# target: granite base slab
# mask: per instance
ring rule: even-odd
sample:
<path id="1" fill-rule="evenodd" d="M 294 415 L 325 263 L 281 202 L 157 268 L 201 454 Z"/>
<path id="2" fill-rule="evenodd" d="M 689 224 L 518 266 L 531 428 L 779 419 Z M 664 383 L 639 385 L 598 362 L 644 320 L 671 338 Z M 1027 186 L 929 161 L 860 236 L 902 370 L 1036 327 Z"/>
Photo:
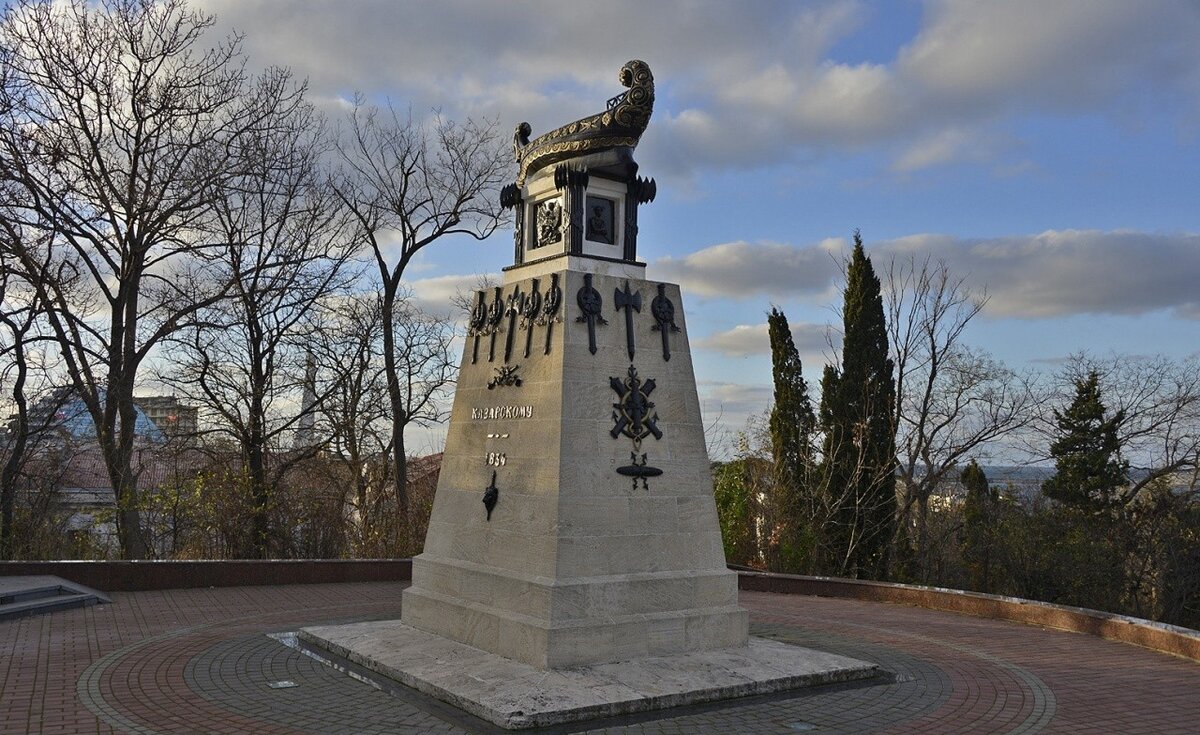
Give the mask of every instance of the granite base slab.
<path id="1" fill-rule="evenodd" d="M 874 677 L 876 665 L 850 658 L 753 637 L 747 646 L 667 655 L 567 669 L 543 670 L 412 628 L 398 621 L 376 621 L 343 625 L 303 628 L 297 635 L 306 644 L 324 650 L 507 729 L 520 729 L 767 693 Z"/>

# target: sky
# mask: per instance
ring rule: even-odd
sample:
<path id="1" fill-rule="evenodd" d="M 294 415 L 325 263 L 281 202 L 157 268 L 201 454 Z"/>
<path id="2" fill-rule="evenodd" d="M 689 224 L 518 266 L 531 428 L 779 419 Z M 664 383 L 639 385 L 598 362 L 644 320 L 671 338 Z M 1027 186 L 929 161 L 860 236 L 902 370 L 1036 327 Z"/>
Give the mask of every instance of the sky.
<path id="1" fill-rule="evenodd" d="M 841 261 L 857 228 L 878 271 L 894 258 L 933 256 L 990 299 L 962 338 L 1014 368 L 1051 370 L 1071 353 L 1190 356 L 1200 344 L 1200 0 L 835 0 L 804 2 L 690 2 L 344 1 L 205 0 L 195 4 L 217 16 L 218 31 L 239 31 L 252 66 L 283 65 L 309 81 L 310 99 L 336 119 L 356 93 L 414 114 L 495 119 L 505 139 L 518 122 L 530 121 L 534 136 L 599 109 L 621 89 L 616 72 L 629 58 L 647 61 L 657 82 L 654 115 L 636 153 L 642 174 L 658 181 L 658 198 L 640 211 L 639 251 L 649 278 L 681 284 L 705 420 L 738 429 L 747 416 L 769 406 L 771 377 L 765 315 L 775 305 L 788 315 L 810 384 L 815 384 L 828 357 L 827 326 L 839 320 Z M 428 247 L 408 270 L 409 285 L 424 304 L 445 305 L 456 292 L 512 263 L 510 230 L 484 241 L 452 240 Z"/>

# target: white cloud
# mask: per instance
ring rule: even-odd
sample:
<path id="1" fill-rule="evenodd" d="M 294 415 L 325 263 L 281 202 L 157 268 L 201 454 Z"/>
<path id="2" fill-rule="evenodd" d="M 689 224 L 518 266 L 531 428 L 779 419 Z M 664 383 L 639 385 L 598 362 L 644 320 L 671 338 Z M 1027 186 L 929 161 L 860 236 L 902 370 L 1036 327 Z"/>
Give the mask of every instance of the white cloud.
<path id="1" fill-rule="evenodd" d="M 715 333 L 697 341 L 696 347 L 718 352 L 728 357 L 743 357 L 770 354 L 768 327 L 764 317 L 762 324 L 738 325 L 729 330 Z M 790 323 L 794 344 L 802 357 L 821 354 L 827 348 L 827 337 L 830 328 L 826 325 L 806 322 Z"/>
<path id="2" fill-rule="evenodd" d="M 706 430 L 710 444 L 726 444 L 730 438 L 731 429 L 736 430 L 744 426 L 751 415 L 760 412 L 773 401 L 773 388 L 767 384 L 751 384 L 717 381 L 700 381 L 697 386 Z"/>
<path id="3" fill-rule="evenodd" d="M 964 238 L 935 234 L 918 234 L 890 240 L 865 243 L 878 273 L 883 273 L 890 257 L 928 256 L 945 261 L 957 273 L 967 276 L 976 288 L 986 288 L 991 297 L 984 314 L 1001 317 L 1040 318 L 1076 314 L 1138 314 L 1169 309 L 1188 319 L 1200 314 L 1200 294 L 1195 281 L 1200 269 L 1200 234 L 1083 230 L 1050 230 L 1039 234 L 992 238 Z M 686 289 L 703 295 L 743 299 L 763 295 L 776 300 L 795 298 L 836 300 L 845 240 L 832 238 L 813 245 L 729 243 L 709 247 L 682 258 L 662 258 L 653 265 L 668 280 L 678 280 Z"/>
<path id="4" fill-rule="evenodd" d="M 677 281 L 688 290 L 702 295 L 747 298 L 757 294 L 818 294 L 824 292 L 840 269 L 840 259 L 845 243 L 839 239 L 831 239 L 811 247 L 799 248 L 781 244 L 736 242 L 710 246 L 681 258 L 665 257 L 654 262 L 654 268 L 664 279 Z"/>
<path id="5" fill-rule="evenodd" d="M 216 13 L 222 28 L 241 28 L 254 65 L 284 64 L 310 80 L 313 96 L 335 111 L 354 89 L 420 112 L 438 106 L 451 116 L 495 116 L 505 129 L 527 119 L 537 133 L 598 109 L 617 91 L 616 72 L 628 58 L 645 58 L 659 79 L 659 99 L 644 162 L 660 175 L 690 173 L 694 167 L 742 167 L 796 158 L 835 147 L 887 146 L 900 148 L 899 171 L 920 169 L 922 153 L 945 162 L 971 149 L 947 138 L 987 128 L 1013 112 L 1091 113 L 1121 99 L 1131 105 L 1177 106 L 1181 115 L 1197 113 L 1200 83 L 1200 9 L 1190 0 L 928 0 L 918 34 L 890 60 L 844 63 L 827 58 L 831 49 L 881 9 L 854 1 L 729 3 L 712 0 L 683 4 L 612 0 L 604 3 L 498 2 L 459 0 L 414 5 L 372 0 L 344 3 L 279 5 L 261 0 L 202 0 L 203 7 Z"/>
<path id="6" fill-rule="evenodd" d="M 456 299 L 462 296 L 468 297 L 487 279 L 499 285 L 500 280 L 498 274 L 472 274 L 470 275 L 448 275 L 405 281 L 405 286 L 409 289 L 413 303 L 423 312 L 435 315 L 448 315 L 457 320 L 465 319 L 467 315 L 460 310 L 455 304 Z"/>
<path id="7" fill-rule="evenodd" d="M 1200 300 L 1194 275 L 1200 272 L 1200 235 L 1187 233 L 1165 234 L 1130 231 L 1050 230 L 1036 235 L 980 239 L 961 239 L 939 235 L 917 235 L 883 243 L 874 249 L 882 255 L 915 253 L 945 260 L 956 272 L 967 274 L 976 286 L 986 286 L 991 297 L 985 313 L 992 316 L 1035 318 L 1085 313 L 1131 315 L 1166 309 L 1188 314 Z"/>
<path id="8" fill-rule="evenodd" d="M 1200 321 L 1200 299 L 1187 303 L 1183 304 L 1175 308 L 1176 316 L 1187 319 Z"/>
<path id="9" fill-rule="evenodd" d="M 916 38 L 900 54 L 895 65 L 899 75 L 914 82 L 927 98 L 947 109 L 955 108 L 964 113 L 1009 106 L 1077 111 L 1107 102 L 1116 97 L 1167 87 L 1177 82 L 1194 83 L 1197 50 L 1192 42 L 1200 28 L 1200 12 L 1195 4 L 1184 0 L 1154 0 L 1132 3 L 1122 0 L 1009 0 L 995 3 L 988 0 L 933 0 L 927 4 L 926 23 Z"/>
<path id="10" fill-rule="evenodd" d="M 907 173 L 939 165 L 962 160 L 982 160 L 988 157 L 988 145 L 976 131 L 953 126 L 918 140 L 896 158 L 891 165 L 892 172 Z"/>
<path id="11" fill-rule="evenodd" d="M 739 325 L 727 331 L 714 333 L 695 342 L 697 348 L 715 351 L 729 357 L 746 357 L 751 355 L 770 354 L 767 324 Z"/>

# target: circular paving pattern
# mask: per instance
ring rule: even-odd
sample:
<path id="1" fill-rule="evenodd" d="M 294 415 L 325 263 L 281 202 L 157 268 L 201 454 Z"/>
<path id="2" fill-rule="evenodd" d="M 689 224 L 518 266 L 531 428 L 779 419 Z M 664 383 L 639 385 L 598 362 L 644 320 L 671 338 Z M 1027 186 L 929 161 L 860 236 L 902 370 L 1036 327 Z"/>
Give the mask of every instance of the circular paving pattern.
<path id="1" fill-rule="evenodd" d="M 0 624 L 0 682 L 0 735 L 19 732 L 240 733 L 495 733 L 500 729 L 401 686 L 378 686 L 316 660 L 277 634 L 309 625 L 398 617 L 400 583 L 178 591 L 116 595 L 112 605 Z M 872 680 L 547 728 L 542 733 L 876 733 L 1195 732 L 1200 713 L 1200 664 L 1109 641 L 1014 624 L 886 604 L 744 592 L 741 601 L 751 610 L 752 634 L 879 663 L 881 675 Z M 56 682 L 67 694 L 55 700 Z"/>

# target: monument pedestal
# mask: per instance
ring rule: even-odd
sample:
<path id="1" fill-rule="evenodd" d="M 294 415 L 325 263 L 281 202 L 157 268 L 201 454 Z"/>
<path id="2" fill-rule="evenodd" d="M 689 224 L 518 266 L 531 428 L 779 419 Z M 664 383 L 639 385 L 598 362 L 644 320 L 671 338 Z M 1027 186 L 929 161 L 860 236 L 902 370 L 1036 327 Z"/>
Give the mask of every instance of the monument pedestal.
<path id="1" fill-rule="evenodd" d="M 563 293 L 556 321 L 521 329 L 520 319 L 502 317 L 499 332 L 468 336 L 425 550 L 413 563 L 413 586 L 404 593 L 403 621 L 411 626 L 541 668 L 558 668 L 746 644 L 747 617 L 737 605 L 736 575 L 725 567 L 683 314 L 678 310 L 665 352 L 649 308 L 659 286 L 640 279 L 642 267 L 593 262 L 593 272 L 566 270 L 540 277 L 520 278 L 529 266 L 511 270 L 493 305 L 556 287 Z M 615 294 L 627 290 L 642 307 L 629 321 L 612 306 Z M 621 409 L 623 390 L 628 403 L 641 401 L 640 433 Z M 598 297 L 597 313 L 588 314 L 579 306 L 581 293 Z M 490 514 L 482 502 L 487 488 L 495 488 L 496 502 Z M 663 298 L 679 304 L 678 288 L 664 283 Z M 519 385 L 498 383 L 503 370 Z M 531 329 L 537 347 L 524 354 Z M 638 476 L 647 467 L 659 474 Z"/>
<path id="2" fill-rule="evenodd" d="M 540 669 L 412 628 L 395 620 L 303 629 L 299 639 L 383 676 L 451 704 L 471 714 L 508 729 L 520 729 L 789 690 L 797 688 L 850 681 L 874 676 L 876 667 L 854 659 L 757 638 L 740 647 L 641 658 L 619 662 L 551 670 Z"/>
<path id="3" fill-rule="evenodd" d="M 413 560 L 413 585 L 403 592 L 402 620 L 303 629 L 301 640 L 507 728 L 531 727 L 872 677 L 875 665 L 748 636 L 747 612 L 737 605 L 737 577 L 725 565 L 691 360 L 677 286 L 643 281 L 640 266 L 592 262 L 578 269 L 528 276 L 531 266 L 510 270 L 504 286 L 490 295 L 488 311 L 503 314 L 512 297 L 556 287 L 561 291 L 558 317 L 521 329 L 519 318 L 500 319 L 496 331 L 474 330 L 467 340 L 425 551 Z M 673 303 L 666 341 L 651 314 L 652 295 Z M 628 320 L 611 305 L 618 295 L 641 306 Z"/>

